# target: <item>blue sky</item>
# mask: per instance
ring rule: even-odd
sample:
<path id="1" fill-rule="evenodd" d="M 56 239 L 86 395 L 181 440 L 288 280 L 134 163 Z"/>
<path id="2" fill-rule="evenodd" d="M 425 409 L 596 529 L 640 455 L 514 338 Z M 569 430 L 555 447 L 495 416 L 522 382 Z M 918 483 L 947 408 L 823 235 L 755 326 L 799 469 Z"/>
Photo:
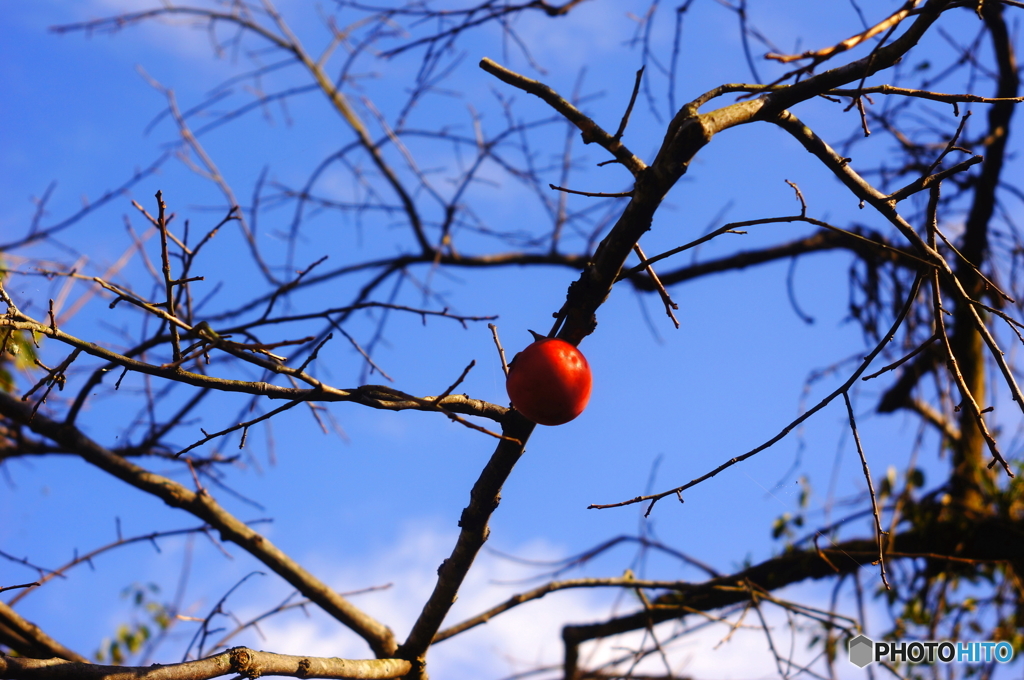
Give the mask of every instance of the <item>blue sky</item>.
<path id="1" fill-rule="evenodd" d="M 689 283 L 672 289 L 682 329 L 672 329 L 657 298 L 619 287 L 600 311 L 598 330 L 581 345 L 596 375 L 592 403 L 581 417 L 566 426 L 537 429 L 493 519 L 491 548 L 536 559 L 558 559 L 639 528 L 639 509 L 587 510 L 587 504 L 620 501 L 645 492 L 655 465 L 654 491 L 679 485 L 762 443 L 846 378 L 850 363 L 808 386 L 810 374 L 865 352 L 860 330 L 847 320 L 847 257 L 823 253 L 802 261 L 793 274 L 800 308 L 816 322 L 804 324 L 787 301 L 785 262 Z M 404 635 L 456 534 L 456 521 L 494 441 L 432 414 L 380 412 L 344 403 L 329 407 L 346 436 L 322 435 L 307 412 L 297 409 L 273 419 L 274 462 L 267 455 L 268 432 L 257 430 L 230 479 L 232 488 L 264 505 L 258 510 L 221 493 L 218 500 L 244 520 L 274 517 L 267 536 L 341 592 L 393 582 L 390 591 L 359 596 L 356 601 Z M 179 139 L 169 119 L 157 120 L 166 100 L 139 72 L 173 89 L 183 110 L 202 102 L 217 85 L 248 68 L 245 54 L 214 59 L 205 32 L 183 25 L 147 24 L 112 35 L 54 34 L 47 27 L 152 5 L 146 1 L 37 2 L 5 5 L 0 44 L 0 242 L 23 234 L 35 210 L 32 200 L 56 182 L 43 224 L 56 223 L 149 164 Z M 865 490 L 839 401 L 775 447 L 687 492 L 685 505 L 663 501 L 646 524 L 661 540 L 724 571 L 767 557 L 781 547 L 769 538 L 773 519 L 796 508 L 801 475 L 812 480 L 812 508 Z M 569 94 L 583 69 L 588 112 L 609 129 L 617 123 L 642 56 L 627 44 L 646 2 L 589 3 L 562 20 L 525 17 L 517 26 L 546 72 L 539 73 L 487 30 L 467 42 L 451 84 L 458 94 L 433 97 L 417 112 L 424 126 L 447 120 L 468 133 L 475 110 L 491 130 L 502 124 L 495 93 L 514 98 L 516 116 L 547 116 L 543 103 L 497 82 L 474 65 L 485 55 Z M 780 131 L 762 125 L 730 130 L 701 152 L 641 243 L 649 255 L 690 241 L 713 223 L 796 213 L 799 209 L 785 178 L 800 184 L 814 218 L 882 224 Z M 115 537 L 115 517 L 126 536 L 198 523 L 70 458 L 52 457 L 6 463 L 0 499 L 0 550 L 52 568 Z M 264 167 L 271 182 L 300 185 L 319 161 L 351 135 L 318 92 L 243 117 L 201 138 L 204 145 L 246 205 Z M 111 553 L 27 598 L 19 611 L 71 647 L 88 654 L 133 614 L 118 594 L 130 582 L 157 582 L 168 599 L 175 590 L 185 539 Z M 437 395 L 474 359 L 478 364 L 459 391 L 506 404 L 500 364 L 485 325 L 394 315 L 375 358 L 404 392 Z M 437 648 L 434 677 L 497 677 L 560 657 L 560 623 L 594 620 L 609 612 L 610 595 L 580 591 L 558 594 Z M 17 251 L 13 256 L 83 260 L 83 270 L 99 276 L 130 246 L 124 215 L 140 233 L 144 226 L 129 200 L 153 209 L 153 193 L 160 188 L 171 209 L 201 232 L 219 220 L 226 204 L 218 189 L 172 158 L 161 169 L 60 235 L 69 250 L 47 245 Z M 566 269 L 512 268 L 437 276 L 435 287 L 458 314 L 494 315 L 509 354 L 528 343 L 527 328 L 546 331 L 576 273 Z M 682 102 L 722 82 L 750 81 L 732 14 L 710 2 L 696 4 L 687 19 L 676 97 Z M 830 45 L 861 26 L 850 3 L 752 2 L 751 20 L 784 50 Z M 397 251 L 404 237 L 392 221 L 371 216 L 362 224 L 327 213 L 311 219 L 295 260 L 299 268 L 329 253 L 328 267 Z M 705 678 L 769 677 L 775 672 L 761 636 L 744 632 L 714 653 L 725 628 L 703 631 L 678 652 L 680 671 Z M 265 625 L 266 639 L 240 641 L 274 651 L 363 657 L 363 644 L 325 620 L 290 613 Z M 911 418 L 872 414 L 879 386 L 866 384 L 854 398 L 875 480 L 890 466 L 904 467 L 918 426 Z M 223 284 L 210 310 L 230 308 L 234 299 L 266 286 L 246 259 L 238 231 L 226 228 L 198 264 L 208 289 Z M 539 231 L 545 217 L 527 189 L 493 169 L 466 199 L 498 228 Z M 229 561 L 200 537 L 185 600 L 192 615 L 202 617 L 223 593 L 257 565 L 238 549 Z M 449 622 L 454 622 L 529 586 L 492 584 L 534 572 L 484 554 Z M 89 434 L 110 447 L 142 404 L 143 379 L 129 375 L 119 394 L 95 400 L 82 423 Z M 389 117 L 400 105 L 399 83 L 419 64 L 412 56 L 369 64 L 353 100 L 366 95 Z M 67 331 L 117 344 L 117 328 L 138 330 L 139 317 L 94 297 L 64 326 Z M 640 100 L 624 140 L 647 159 L 659 143 L 667 113 L 664 77 L 652 74 L 657 115 Z M 696 257 L 703 259 L 784 239 L 811 231 L 798 225 L 766 225 L 707 244 Z M 629 176 L 619 167 L 593 168 L 604 152 L 577 144 L 581 164 L 571 186 L 587 191 L 621 191 Z M 838 142 L 857 125 L 856 113 L 825 102 L 810 102 L 797 112 L 825 138 Z M 270 574 L 245 584 L 233 606 L 242 618 L 273 607 L 289 590 Z M 356 386 L 362 367 L 358 355 L 337 339 L 324 353 L 319 371 L 339 388 Z M 192 430 L 174 435 L 182 446 L 236 421 L 245 398 L 215 398 Z M 59 296 L 63 281 L 16 276 L 7 287 L 23 307 L 41 317 L 47 298 Z M 278 7 L 315 55 L 325 38 L 310 5 L 291 0 Z M 291 210 L 270 208 L 260 220 L 259 243 L 279 263 Z M 295 299 L 294 306 L 346 303 L 360 282 L 344 282 Z M 579 574 L 616 576 L 632 563 L 632 549 L 625 547 Z M 654 556 L 645 567 L 650 578 L 700 578 L 674 560 Z M 452 154 L 425 142 L 409 144 L 426 168 L 457 163 Z M 652 33 L 660 59 L 671 46 L 670 10 Z M 340 200 L 352 194 L 347 178 L 336 172 L 319 185 Z M 538 132 L 539 147 L 560 154 L 565 127 Z M 919 462 L 938 479 L 945 467 L 927 439 Z M 0 583 L 28 581 L 33 573 L 0 560 Z M 880 135 L 857 152 L 867 160 L 891 151 L 890 141 Z M 360 316 L 348 330 L 362 341 L 372 336 L 374 319 Z M 117 276 L 150 285 L 138 257 Z M 823 605 L 828 591 L 810 584 L 792 594 Z M 882 19 L 895 3 L 861 1 L 867 16 Z M 153 462 L 151 468 L 188 484 L 179 471 Z M 948 108 L 936 105 L 951 133 L 958 123 Z M 66 292 L 67 306 L 88 290 L 78 283 Z M 495 247 L 467 233 L 466 249 Z M 423 303 L 410 286 L 401 295 L 407 305 Z M 239 86 L 223 106 L 252 96 Z M 84 369 L 68 382 L 72 392 L 86 378 Z M 763 79 L 779 69 L 758 61 Z M 270 86 L 298 79 L 284 73 Z"/>

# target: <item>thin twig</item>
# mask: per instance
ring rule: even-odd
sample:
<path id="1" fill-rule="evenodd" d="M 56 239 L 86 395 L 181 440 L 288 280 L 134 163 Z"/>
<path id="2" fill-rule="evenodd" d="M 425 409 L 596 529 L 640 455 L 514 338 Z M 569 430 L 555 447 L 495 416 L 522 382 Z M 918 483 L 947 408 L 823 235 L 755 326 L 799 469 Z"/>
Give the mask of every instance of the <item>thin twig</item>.
<path id="1" fill-rule="evenodd" d="M 488 327 L 492 334 L 493 340 L 499 355 L 504 375 L 508 377 L 508 367 L 504 350 L 499 339 L 497 326 L 489 322 Z"/>
<path id="2" fill-rule="evenodd" d="M 338 324 L 332 322 L 332 326 L 338 330 L 353 346 L 372 368 L 370 369 L 377 371 L 390 382 L 394 383 L 394 379 L 384 371 L 360 345 L 357 341 Z"/>
<path id="3" fill-rule="evenodd" d="M 834 391 L 785 427 L 776 435 L 759 446 L 743 454 L 730 459 L 709 472 L 682 485 L 660 493 L 638 496 L 628 500 L 609 504 L 590 504 L 587 509 L 605 509 L 619 507 L 650 501 L 650 505 L 644 513 L 648 517 L 656 502 L 664 497 L 680 493 L 715 476 L 721 472 L 741 462 L 774 445 L 802 423 L 829 404 L 835 398 L 850 388 L 867 368 L 874 359 L 890 341 L 909 313 L 917 296 L 922 280 L 922 274 L 917 274 L 906 301 L 901 311 L 886 334 L 848 379 Z"/>
<path id="4" fill-rule="evenodd" d="M 672 311 L 678 309 L 678 306 L 672 299 L 650 264 L 648 264 L 645 269 L 652 282 L 659 293 L 665 308 L 666 313 L 674 324 L 676 329 L 680 329 L 680 323 Z M 633 248 L 641 261 L 647 261 L 647 258 L 639 243 L 635 243 Z"/>
<path id="5" fill-rule="evenodd" d="M 963 262 L 969 266 L 976 275 L 980 278 L 995 292 L 1006 301 L 1013 304 L 1016 301 L 1005 293 L 986 276 L 956 248 L 944 234 L 935 226 L 934 228 L 935 232 L 943 241 Z"/>
<path id="6" fill-rule="evenodd" d="M 162 191 L 158 190 L 155 196 L 158 204 L 157 228 L 159 229 L 161 240 L 161 258 L 163 279 L 166 296 L 165 304 L 168 314 L 172 317 L 176 316 L 169 254 L 167 244 L 168 237 L 167 222 L 165 215 L 166 206 L 162 196 Z M 171 338 L 173 361 L 178 362 L 181 358 L 180 342 L 177 325 L 169 324 Z"/>
<path id="7" fill-rule="evenodd" d="M 908 354 L 896 361 L 869 375 L 862 378 L 863 381 L 870 380 L 898 367 L 918 354 L 934 342 L 939 339 L 938 334 L 934 334 L 928 339 Z"/>
<path id="8" fill-rule="evenodd" d="M 807 204 L 803 195 L 798 185 L 790 180 L 786 179 L 785 182 L 788 185 L 794 190 L 795 194 L 801 205 L 801 211 L 800 216 L 806 218 Z"/>
<path id="9" fill-rule="evenodd" d="M 32 582 L 28 583 L 8 586 L 0 586 L 0 592 L 3 592 L 11 590 L 36 587 L 42 585 L 38 582 Z"/>
<path id="10" fill-rule="evenodd" d="M 528 93 L 538 96 L 580 129 L 584 143 L 596 142 L 611 153 L 618 162 L 622 164 L 636 176 L 648 166 L 637 157 L 618 139 L 610 135 L 592 120 L 548 86 L 514 72 L 485 57 L 479 63 L 479 67 L 501 80 Z"/>
<path id="11" fill-rule="evenodd" d="M 984 420 L 983 411 L 975 399 L 963 376 L 946 331 L 941 302 L 940 284 L 937 270 L 934 270 L 932 280 L 934 318 L 939 336 L 943 343 L 949 371 L 960 390 L 963 401 L 968 407 L 993 457 L 993 463 L 998 461 L 1009 477 L 1015 476 L 999 451 L 997 443 Z M 973 306 L 968 303 L 967 307 L 973 311 Z"/>
<path id="12" fill-rule="evenodd" d="M 450 395 L 458 385 L 464 381 L 469 372 L 476 364 L 475 360 L 471 360 L 471 361 L 462 372 L 457 380 L 451 385 L 440 395 L 433 400 L 434 405 L 438 405 L 442 400 Z"/>
<path id="13" fill-rule="evenodd" d="M 884 558 L 884 537 L 889 534 L 882 529 L 880 513 L 868 463 L 862 445 L 857 428 L 853 409 L 848 392 L 844 390 L 843 395 L 848 414 L 851 429 L 855 443 L 862 465 L 862 470 L 868 487 L 876 529 L 878 548 L 880 575 L 886 590 L 892 590 L 886 576 Z"/>
<path id="14" fill-rule="evenodd" d="M 273 410 L 246 422 L 236 424 L 218 432 L 208 434 L 204 431 L 204 438 L 175 453 L 175 457 L 179 457 L 184 454 L 210 441 L 241 429 L 247 429 L 252 425 L 266 420 L 303 402 L 299 401 L 291 401 Z"/>
<path id="15" fill-rule="evenodd" d="M 631 197 L 633 192 L 606 193 L 602 192 L 587 192 L 569 189 L 548 183 L 551 189 L 571 194 L 580 195 L 590 197 L 605 197 L 616 198 Z"/>
<path id="16" fill-rule="evenodd" d="M 628 124 L 629 119 L 639 92 L 643 74 L 646 67 L 641 67 L 636 74 L 635 81 L 631 97 L 616 133 L 612 136 L 616 141 L 621 139 Z"/>

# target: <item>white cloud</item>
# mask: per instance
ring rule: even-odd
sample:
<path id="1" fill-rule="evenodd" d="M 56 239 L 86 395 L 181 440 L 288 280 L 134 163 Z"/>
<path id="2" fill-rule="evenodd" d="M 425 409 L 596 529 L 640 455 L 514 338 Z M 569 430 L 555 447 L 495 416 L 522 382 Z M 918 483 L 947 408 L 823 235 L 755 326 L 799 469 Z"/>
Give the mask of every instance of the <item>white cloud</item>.
<path id="1" fill-rule="evenodd" d="M 121 30 L 115 38 L 119 41 L 126 42 L 134 48 L 156 49 L 184 62 L 183 66 L 194 66 L 195 61 L 209 62 L 214 51 L 206 20 L 197 16 L 172 14 L 142 22 Z M 61 3 L 62 9 L 70 9 L 62 23 L 83 22 L 154 9 L 158 9 L 163 5 L 157 0 L 89 0 L 78 3 Z M 230 34 L 230 30 L 222 23 L 217 35 L 222 38 Z"/>
<path id="2" fill-rule="evenodd" d="M 608 609 L 603 597 L 591 592 L 575 591 L 555 594 L 523 606 L 435 647 L 428 656 L 432 673 L 437 678 L 495 678 L 542 664 L 559 663 L 562 654 L 560 632 L 564 621 L 591 621 L 606 615 Z M 456 535 L 423 525 L 413 525 L 388 549 L 327 576 L 327 583 L 365 583 L 368 573 L 375 584 L 392 583 L 389 589 L 359 597 L 357 603 L 373 616 L 391 626 L 399 639 L 404 639 L 436 583 L 436 570 L 454 543 Z M 277 652 L 365 658 L 366 645 L 335 624 L 312 619 L 271 621 L 261 626 L 269 646 Z M 468 576 L 446 625 L 452 624 L 485 610 L 515 593 L 532 588 L 537 584 L 513 586 L 494 583 L 524 578 L 524 566 L 483 553 Z M 540 560 L 562 557 L 563 552 L 540 541 L 519 548 L 516 553 Z"/>
<path id="3" fill-rule="evenodd" d="M 540 667 L 559 667 L 563 657 L 561 630 L 566 623 L 588 623 L 607 619 L 612 611 L 613 592 L 581 589 L 558 592 L 518 607 L 433 648 L 428 657 L 432 677 L 458 680 L 498 678 Z M 368 573 L 376 584 L 392 583 L 388 590 L 359 596 L 356 602 L 376 618 L 392 626 L 399 640 L 404 638 L 434 586 L 437 566 L 453 546 L 455 535 L 428 525 L 413 525 L 393 545 L 375 555 L 337 570 L 334 574 L 318 568 L 314 571 L 327 575 L 327 583 L 365 584 Z M 775 662 L 755 613 L 750 611 L 735 631 L 727 622 L 700 628 L 664 646 L 674 673 L 710 680 L 778 678 Z M 284 618 L 262 624 L 267 648 L 283 653 L 366 658 L 366 645 L 330 620 Z M 446 625 L 450 625 L 481 612 L 515 594 L 535 587 L 539 582 L 507 584 L 537 573 L 531 569 L 483 552 L 468 576 Z M 791 634 L 784 611 L 767 603 L 763 609 L 779 653 L 807 662 L 809 631 Z M 583 646 L 581 657 L 589 668 L 621 657 L 644 642 L 645 633 L 641 631 Z M 565 556 L 562 550 L 541 540 L 517 547 L 516 554 L 538 560 L 554 560 Z M 664 673 L 664 663 L 655 654 L 642 662 L 635 672 Z M 669 641 L 676 624 L 664 624 L 656 629 L 661 642 Z M 846 658 L 841 654 L 836 666 L 840 677 L 845 677 Z M 619 612 L 632 611 L 633 598 L 626 598 Z M 687 625 L 699 623 L 691 617 Z"/>

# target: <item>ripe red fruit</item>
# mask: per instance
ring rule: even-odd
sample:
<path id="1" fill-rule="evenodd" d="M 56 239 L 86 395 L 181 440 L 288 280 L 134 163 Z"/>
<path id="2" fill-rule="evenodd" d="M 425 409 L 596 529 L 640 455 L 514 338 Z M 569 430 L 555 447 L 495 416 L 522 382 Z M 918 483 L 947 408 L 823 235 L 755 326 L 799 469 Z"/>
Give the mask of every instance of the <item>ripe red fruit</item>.
<path id="1" fill-rule="evenodd" d="M 589 400 L 592 384 L 592 375 L 586 359 L 576 347 L 562 340 L 553 338 L 540 338 L 515 356 L 509 367 L 506 388 L 514 408 L 530 420 L 543 425 L 559 425 L 569 422 L 582 413 Z"/>

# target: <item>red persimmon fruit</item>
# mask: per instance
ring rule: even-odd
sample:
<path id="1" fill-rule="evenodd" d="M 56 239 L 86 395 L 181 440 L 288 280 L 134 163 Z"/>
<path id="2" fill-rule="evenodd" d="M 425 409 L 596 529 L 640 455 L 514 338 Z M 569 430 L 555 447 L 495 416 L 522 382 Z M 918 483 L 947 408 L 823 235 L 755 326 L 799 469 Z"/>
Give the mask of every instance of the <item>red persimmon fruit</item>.
<path id="1" fill-rule="evenodd" d="M 534 334 L 538 339 L 516 355 L 510 365 L 506 384 L 507 392 L 514 408 L 530 420 L 543 425 L 559 425 L 569 422 L 582 413 L 588 403 L 592 386 L 592 375 L 588 363 L 582 353 L 572 344 L 556 338 L 544 338 Z"/>

